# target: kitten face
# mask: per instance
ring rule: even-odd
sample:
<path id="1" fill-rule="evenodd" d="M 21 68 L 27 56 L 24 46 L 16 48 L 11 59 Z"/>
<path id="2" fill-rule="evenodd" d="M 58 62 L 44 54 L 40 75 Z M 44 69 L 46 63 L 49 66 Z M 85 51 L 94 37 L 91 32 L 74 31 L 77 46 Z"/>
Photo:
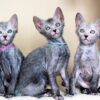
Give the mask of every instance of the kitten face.
<path id="1" fill-rule="evenodd" d="M 17 27 L 18 23 L 17 19 L 17 15 L 13 15 L 8 22 L 0 22 L 0 44 L 2 45 L 6 45 L 12 42 L 15 35 L 18 29 Z"/>
<path id="2" fill-rule="evenodd" d="M 62 36 L 64 24 L 64 17 L 62 12 L 60 8 L 58 7 L 55 12 L 54 16 L 51 18 L 47 20 L 42 20 L 39 18 L 35 16 L 34 15 L 33 21 L 35 25 L 35 26 L 39 32 L 45 36 L 49 39 L 56 39 Z"/>
<path id="3" fill-rule="evenodd" d="M 99 36 L 99 29 L 100 21 L 98 21 L 94 23 L 86 23 L 81 14 L 79 13 L 77 13 L 76 18 L 75 22 L 76 20 L 76 32 L 77 32 L 81 43 L 85 44 L 86 45 L 94 44 L 97 40 Z"/>

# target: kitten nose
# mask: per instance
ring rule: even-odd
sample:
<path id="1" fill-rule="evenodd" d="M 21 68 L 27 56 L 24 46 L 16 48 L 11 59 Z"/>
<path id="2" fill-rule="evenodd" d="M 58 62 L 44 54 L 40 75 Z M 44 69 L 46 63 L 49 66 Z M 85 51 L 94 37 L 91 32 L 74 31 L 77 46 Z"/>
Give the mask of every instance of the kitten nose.
<path id="1" fill-rule="evenodd" d="M 55 29 L 52 31 L 56 33 L 56 29 Z"/>
<path id="2" fill-rule="evenodd" d="M 84 35 L 85 38 L 89 37 L 87 36 L 89 35 Z"/>
<path id="3" fill-rule="evenodd" d="M 6 40 L 7 36 L 6 35 L 2 37 L 4 37 Z"/>

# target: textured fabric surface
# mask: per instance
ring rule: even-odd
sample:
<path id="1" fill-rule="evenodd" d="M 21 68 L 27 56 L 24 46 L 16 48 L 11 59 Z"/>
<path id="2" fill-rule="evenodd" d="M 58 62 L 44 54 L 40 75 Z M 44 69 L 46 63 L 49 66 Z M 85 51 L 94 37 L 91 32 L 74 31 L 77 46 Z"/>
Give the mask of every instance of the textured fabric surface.
<path id="1" fill-rule="evenodd" d="M 68 96 L 64 97 L 64 100 L 100 100 L 100 95 L 87 95 L 79 94 L 77 95 L 72 97 Z M 0 97 L 0 100 L 55 100 L 51 97 L 44 97 L 40 99 L 39 99 L 32 97 L 15 97 L 7 99 L 3 97 Z"/>

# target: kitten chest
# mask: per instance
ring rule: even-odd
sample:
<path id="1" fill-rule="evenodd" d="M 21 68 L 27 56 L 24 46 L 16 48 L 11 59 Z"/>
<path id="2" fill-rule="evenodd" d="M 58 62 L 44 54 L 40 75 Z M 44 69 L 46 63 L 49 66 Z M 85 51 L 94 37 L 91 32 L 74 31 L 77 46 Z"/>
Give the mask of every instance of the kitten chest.
<path id="1" fill-rule="evenodd" d="M 79 64 L 80 64 L 80 70 L 81 76 L 83 79 L 84 77 L 86 81 L 87 80 L 91 79 L 92 73 L 92 69 L 93 71 L 96 61 L 97 63 L 96 58 L 96 54 L 94 49 L 89 48 L 87 49 L 82 50 L 82 52 Z"/>
<path id="2" fill-rule="evenodd" d="M 69 59 L 69 55 L 70 55 L 68 47 L 65 45 L 56 45 L 58 46 L 54 47 L 53 47 L 52 51 L 53 49 L 52 54 L 53 54 L 52 59 L 55 59 L 55 57 L 57 61 L 56 68 L 55 67 L 56 70 L 54 71 L 59 72 L 63 66 L 66 60 L 67 61 Z"/>

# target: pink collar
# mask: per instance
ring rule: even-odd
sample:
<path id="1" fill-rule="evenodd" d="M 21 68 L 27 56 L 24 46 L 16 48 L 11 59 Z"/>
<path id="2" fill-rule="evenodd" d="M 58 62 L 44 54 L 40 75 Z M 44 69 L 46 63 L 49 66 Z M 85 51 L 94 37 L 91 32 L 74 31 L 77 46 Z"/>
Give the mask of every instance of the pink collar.
<path id="1" fill-rule="evenodd" d="M 1 46 L 0 48 L 0 51 L 4 51 L 9 48 L 10 48 L 15 44 L 11 43 L 5 46 Z"/>

